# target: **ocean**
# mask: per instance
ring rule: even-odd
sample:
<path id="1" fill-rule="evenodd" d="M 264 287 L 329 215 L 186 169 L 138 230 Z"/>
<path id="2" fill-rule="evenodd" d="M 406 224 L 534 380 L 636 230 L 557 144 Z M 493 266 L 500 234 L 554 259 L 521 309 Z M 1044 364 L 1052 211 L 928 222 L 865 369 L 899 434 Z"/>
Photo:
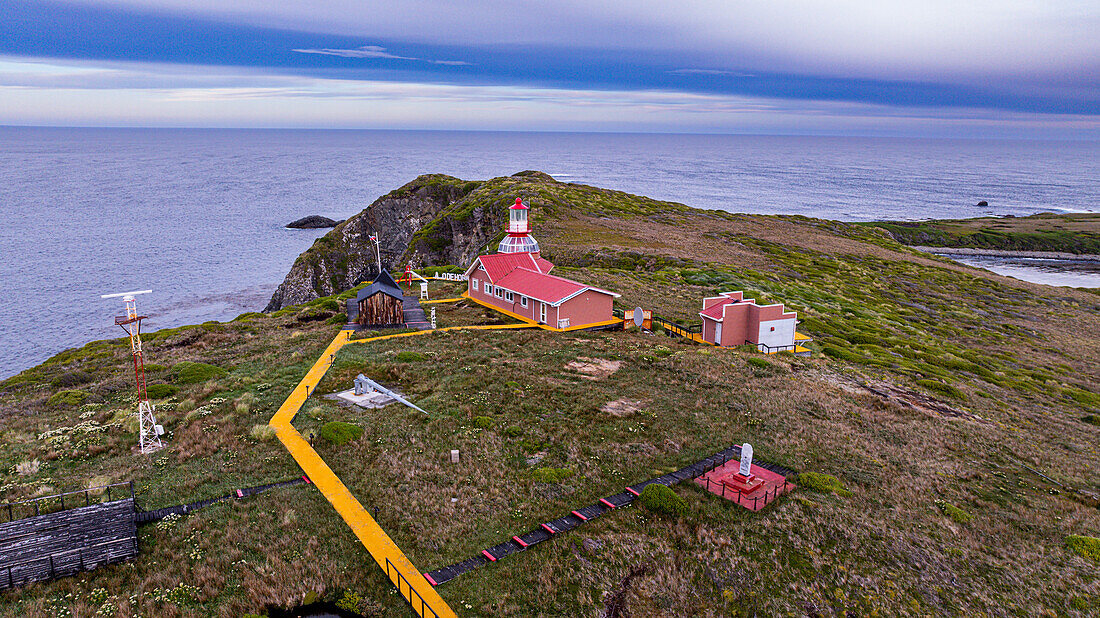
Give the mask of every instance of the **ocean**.
<path id="1" fill-rule="evenodd" d="M 342 220 L 360 211 L 379 196 L 427 172 L 445 173 L 465 179 L 483 179 L 537 168 L 563 181 L 580 182 L 703 207 L 750 213 L 795 214 L 842 220 L 953 218 L 989 215 L 1100 211 L 1100 143 L 816 137 L 398 131 L 8 128 L 0 131 L 0 378 L 15 374 L 69 347 L 123 334 L 112 318 L 123 311 L 121 300 L 100 300 L 101 294 L 151 288 L 155 292 L 138 298 L 148 330 L 210 320 L 228 320 L 243 312 L 261 310 L 298 255 L 328 230 L 286 230 L 284 224 L 311 213 Z"/>

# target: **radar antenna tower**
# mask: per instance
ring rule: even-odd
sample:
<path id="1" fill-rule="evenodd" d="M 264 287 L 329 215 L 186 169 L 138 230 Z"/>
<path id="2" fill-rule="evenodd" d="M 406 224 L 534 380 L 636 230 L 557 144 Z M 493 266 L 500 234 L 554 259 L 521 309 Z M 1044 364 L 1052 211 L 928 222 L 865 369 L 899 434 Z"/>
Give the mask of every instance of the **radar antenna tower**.
<path id="1" fill-rule="evenodd" d="M 141 338 L 141 321 L 148 316 L 137 315 L 135 295 L 151 293 L 151 290 L 129 292 L 103 295 L 103 299 L 122 297 L 126 305 L 126 316 L 115 316 L 115 324 L 120 326 L 130 337 L 131 347 L 138 398 L 138 417 L 140 450 L 142 454 L 150 454 L 164 447 L 161 437 L 164 431 L 156 422 L 153 405 L 148 401 Z"/>

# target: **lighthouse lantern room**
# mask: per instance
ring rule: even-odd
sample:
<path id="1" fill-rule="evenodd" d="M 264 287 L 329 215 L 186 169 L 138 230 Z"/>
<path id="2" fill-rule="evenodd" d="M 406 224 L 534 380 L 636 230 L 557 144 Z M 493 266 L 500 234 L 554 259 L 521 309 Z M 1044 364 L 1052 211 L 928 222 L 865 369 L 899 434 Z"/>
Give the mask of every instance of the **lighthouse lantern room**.
<path id="1" fill-rule="evenodd" d="M 515 204 L 509 208 L 509 216 L 508 233 L 498 246 L 498 253 L 533 253 L 537 257 L 540 251 L 537 241 L 530 234 L 530 227 L 528 217 L 528 207 L 522 203 L 521 199 L 517 198 Z"/>

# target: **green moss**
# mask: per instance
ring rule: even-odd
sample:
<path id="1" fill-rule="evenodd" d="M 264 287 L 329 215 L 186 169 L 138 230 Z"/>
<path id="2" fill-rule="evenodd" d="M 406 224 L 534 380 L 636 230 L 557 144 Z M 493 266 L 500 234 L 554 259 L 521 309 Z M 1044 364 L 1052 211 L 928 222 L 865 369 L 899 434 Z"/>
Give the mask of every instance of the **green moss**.
<path id="1" fill-rule="evenodd" d="M 542 467 L 534 470 L 530 471 L 529 475 L 531 479 L 537 482 L 548 483 L 560 483 L 571 476 L 574 472 L 568 469 L 548 467 Z"/>
<path id="2" fill-rule="evenodd" d="M 823 353 L 830 357 L 851 362 L 863 362 L 863 356 L 844 348 L 829 344 L 825 344 L 822 348 Z"/>
<path id="3" fill-rule="evenodd" d="M 965 394 L 958 389 L 946 383 L 935 380 L 923 379 L 925 380 L 917 380 L 916 384 L 922 387 L 942 395 L 962 400 L 966 398 Z"/>
<path id="4" fill-rule="evenodd" d="M 955 523 L 961 524 L 970 522 L 973 518 L 973 516 L 960 508 L 953 505 L 942 500 L 937 500 L 935 503 L 938 508 Z"/>
<path id="5" fill-rule="evenodd" d="M 491 417 L 487 416 L 477 416 L 473 418 L 473 422 L 474 426 L 480 429 L 487 429 L 492 427 L 495 423 Z"/>
<path id="6" fill-rule="evenodd" d="M 359 439 L 364 434 L 364 429 L 356 425 L 349 423 L 337 421 L 332 421 L 322 426 L 320 433 L 320 437 L 333 444 L 339 446 L 351 441 Z"/>
<path id="7" fill-rule="evenodd" d="M 90 395 L 86 392 L 79 390 L 63 390 L 52 395 L 49 399 L 47 403 L 52 406 L 78 406 L 84 403 Z"/>
<path id="8" fill-rule="evenodd" d="M 1076 535 L 1069 535 L 1066 540 L 1066 547 L 1072 551 L 1084 557 L 1100 562 L 1100 538 Z"/>
<path id="9" fill-rule="evenodd" d="M 224 376 L 227 372 L 223 369 L 214 365 L 198 362 L 182 361 L 172 366 L 172 373 L 176 382 L 182 384 L 193 384 L 205 382 L 214 378 Z"/>
<path id="10" fill-rule="evenodd" d="M 1081 418 L 1081 421 L 1091 425 L 1100 426 L 1100 415 L 1092 414 L 1088 414 Z"/>
<path id="11" fill-rule="evenodd" d="M 334 315 L 326 321 L 327 324 L 331 324 L 335 325 L 346 324 L 348 321 L 348 317 L 346 313 L 341 312 Z"/>
<path id="12" fill-rule="evenodd" d="M 150 400 L 154 400 L 163 399 L 171 396 L 178 392 L 178 387 L 167 384 L 151 384 L 147 386 L 147 394 Z"/>
<path id="13" fill-rule="evenodd" d="M 652 512 L 666 517 L 679 518 L 686 514 L 688 510 L 687 503 L 670 488 L 659 483 L 651 483 L 645 487 L 641 493 L 639 500 L 642 507 Z"/>
<path id="14" fill-rule="evenodd" d="M 504 430 L 505 436 L 512 437 L 517 437 L 522 434 L 522 429 L 518 426 L 510 426 Z"/>
<path id="15" fill-rule="evenodd" d="M 401 351 L 396 355 L 395 360 L 398 362 L 417 362 L 426 360 L 426 357 L 422 354 L 411 351 Z"/>
<path id="16" fill-rule="evenodd" d="M 822 493 L 834 493 L 841 496 L 850 496 L 851 492 L 845 488 L 842 482 L 837 478 L 828 474 L 813 472 L 803 472 L 798 475 L 796 484 L 806 489 Z"/>

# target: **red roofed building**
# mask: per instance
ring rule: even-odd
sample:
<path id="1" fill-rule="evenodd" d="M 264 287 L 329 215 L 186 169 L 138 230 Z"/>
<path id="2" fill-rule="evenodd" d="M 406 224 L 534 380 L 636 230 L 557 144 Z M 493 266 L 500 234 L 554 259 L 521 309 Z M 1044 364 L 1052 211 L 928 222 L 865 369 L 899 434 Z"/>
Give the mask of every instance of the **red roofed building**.
<path id="1" fill-rule="evenodd" d="M 746 344 L 756 345 L 761 351 L 768 352 L 787 350 L 801 352 L 796 346 L 796 312 L 786 312 L 782 304 L 758 306 L 753 299 L 743 299 L 743 292 L 723 292 L 717 297 L 703 298 L 703 309 L 699 314 L 703 319 L 702 337 L 705 341 L 721 346 L 734 346 Z"/>
<path id="2" fill-rule="evenodd" d="M 477 257 L 466 272 L 468 282 L 467 297 L 480 304 L 488 306 L 520 319 L 537 323 L 556 330 L 571 330 L 617 323 L 612 314 L 613 300 L 618 294 L 550 274 L 554 264 L 541 258 L 538 243 L 530 235 L 528 209 L 519 198 L 510 209 L 508 235 L 500 242 L 497 253 Z"/>

